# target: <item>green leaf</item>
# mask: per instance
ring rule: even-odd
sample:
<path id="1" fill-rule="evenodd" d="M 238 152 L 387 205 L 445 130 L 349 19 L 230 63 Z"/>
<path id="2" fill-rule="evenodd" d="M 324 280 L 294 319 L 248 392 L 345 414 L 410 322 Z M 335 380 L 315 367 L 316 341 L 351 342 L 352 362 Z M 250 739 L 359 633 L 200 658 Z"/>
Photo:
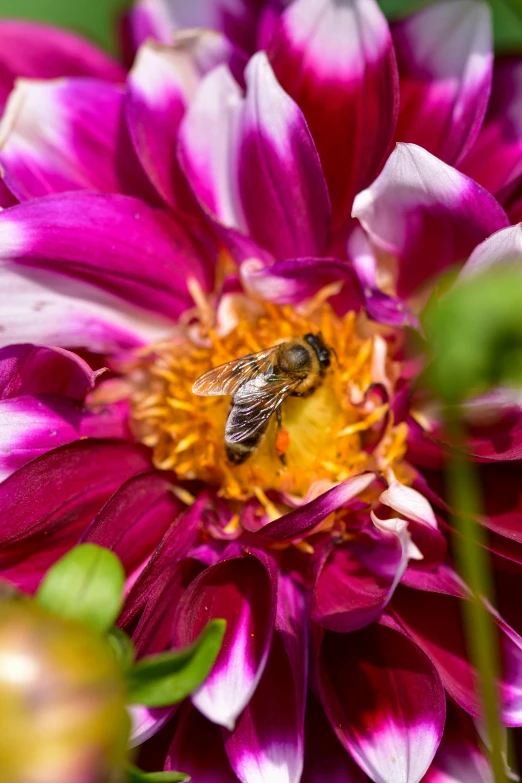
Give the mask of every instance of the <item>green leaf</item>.
<path id="1" fill-rule="evenodd" d="M 134 766 L 129 766 L 126 771 L 127 773 L 127 783 L 183 783 L 191 780 L 190 776 L 184 774 L 179 772 L 170 771 L 166 772 L 145 772 Z"/>
<path id="2" fill-rule="evenodd" d="M 153 707 L 168 706 L 180 702 L 201 685 L 210 672 L 220 650 L 226 627 L 226 621 L 219 619 L 211 621 L 192 645 L 181 650 L 143 658 L 131 668 L 127 675 L 128 695 L 128 702 Z"/>
<path id="3" fill-rule="evenodd" d="M 496 386 L 522 386 L 522 275 L 510 266 L 502 266 L 459 281 L 439 299 L 432 300 L 426 311 L 423 320 L 429 339 L 433 361 L 426 371 L 424 379 L 441 398 L 451 404 L 458 403 L 469 396 L 482 393 Z"/>
<path id="4" fill-rule="evenodd" d="M 125 576 L 123 568 L 118 558 L 113 552 L 93 544 L 81 544 L 70 551 L 49 569 L 36 595 L 36 599 L 41 606 L 58 615 L 79 620 L 100 632 L 104 633 L 112 626 L 119 612 Z"/>
<path id="5" fill-rule="evenodd" d="M 116 658 L 122 669 L 126 670 L 130 668 L 132 665 L 134 658 L 135 651 L 133 643 L 129 636 L 116 626 L 113 626 L 110 630 L 107 637 L 110 646 Z"/>

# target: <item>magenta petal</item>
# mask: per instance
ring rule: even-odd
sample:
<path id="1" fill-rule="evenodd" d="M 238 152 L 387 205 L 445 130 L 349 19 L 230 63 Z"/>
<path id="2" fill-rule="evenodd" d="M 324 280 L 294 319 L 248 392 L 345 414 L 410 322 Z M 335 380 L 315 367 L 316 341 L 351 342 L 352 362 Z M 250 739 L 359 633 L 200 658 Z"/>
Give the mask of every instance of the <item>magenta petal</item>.
<path id="1" fill-rule="evenodd" d="M 86 439 L 56 449 L 30 462 L 0 484 L 0 513 L 3 521 L 0 533 L 1 550 L 0 563 L 1 569 L 11 568 L 9 577 L 15 581 L 17 571 L 30 575 L 34 585 L 52 562 L 77 542 L 79 537 L 98 511 L 117 488 L 132 476 L 150 470 L 150 458 L 145 448 L 121 441 L 98 441 Z M 52 552 L 52 558 L 42 558 L 48 551 Z"/>
<path id="2" fill-rule="evenodd" d="M 411 552 L 411 543 L 405 520 L 394 519 L 383 523 L 377 520 L 382 527 L 370 527 L 353 536 L 348 543 L 333 547 L 321 564 L 316 579 L 313 595 L 312 618 L 323 627 L 336 632 L 348 632 L 358 630 L 371 623 L 378 618 L 389 601 L 407 566 Z"/>
<path id="3" fill-rule="evenodd" d="M 275 577 L 256 556 L 248 555 L 242 558 L 235 558 L 221 562 L 206 570 L 191 583 L 178 606 L 173 627 L 173 641 L 176 647 L 191 643 L 211 618 L 223 618 L 228 622 L 224 643 L 210 676 L 192 697 L 193 704 L 205 715 L 214 722 L 232 729 L 239 715 L 248 703 L 261 677 L 267 660 L 274 626 L 276 605 L 276 590 Z"/>
<path id="4" fill-rule="evenodd" d="M 260 52 L 251 59 L 246 71 L 247 91 L 239 122 L 237 171 L 239 195 L 248 229 L 254 240 L 280 258 L 290 258 L 322 255 L 327 243 L 330 219 L 329 198 L 317 152 L 302 112 L 277 81 L 265 54 Z"/>
<path id="5" fill-rule="evenodd" d="M 192 303 L 187 286 L 187 276 L 194 276 L 205 288 L 210 282 L 210 271 L 183 227 L 162 211 L 153 209 L 137 199 L 126 196 L 76 192 L 36 199 L 3 211 L 0 215 L 0 260 L 57 272 L 96 285 L 120 298 L 159 314 L 174 318 Z"/>
<path id="6" fill-rule="evenodd" d="M 468 660 L 463 624 L 461 600 L 452 596 L 400 587 L 396 592 L 393 601 L 394 613 L 402 628 L 425 652 L 435 665 L 445 687 L 454 700 L 471 715 L 479 716 L 480 710 L 476 671 Z M 506 726 L 522 726 L 522 639 L 499 618 L 495 618 L 499 632 L 502 656 L 502 673 L 500 685 L 502 704 L 502 717 Z"/>
<path id="7" fill-rule="evenodd" d="M 166 770 L 182 771 L 190 775 L 194 783 L 238 783 L 238 779 L 231 769 L 225 753 L 220 730 L 201 715 L 187 702 L 180 712 L 179 720 L 173 741 L 169 749 L 165 765 Z"/>
<path id="8" fill-rule="evenodd" d="M 0 400 L 27 394 L 34 395 L 49 394 L 64 396 L 82 402 L 87 393 L 93 389 L 97 373 L 93 372 L 86 362 L 74 353 L 58 348 L 25 344 L 6 346 L 0 350 Z"/>
<path id="9" fill-rule="evenodd" d="M 484 124 L 474 145 L 460 165 L 461 170 L 497 196 L 503 204 L 518 185 L 522 176 L 522 60 L 518 57 L 497 58 L 494 67 L 492 91 Z"/>
<path id="10" fill-rule="evenodd" d="M 478 243 L 494 232 L 508 225 L 508 218 L 494 197 L 476 183 L 416 145 L 400 143 L 394 150 L 380 175 L 369 188 L 356 196 L 352 214 L 358 218 L 376 246 L 397 258 L 398 264 L 397 290 L 400 296 L 408 296 L 423 283 L 432 278 L 450 265 L 466 258 Z"/>
<path id="11" fill-rule="evenodd" d="M 4 102 L 12 88 L 15 78 L 24 77 L 40 79 L 67 76 L 90 76 L 109 81 L 124 82 L 125 72 L 122 66 L 85 39 L 73 33 L 59 28 L 32 22 L 2 19 L 0 23 L 0 103 Z"/>
<path id="12" fill-rule="evenodd" d="M 134 154 L 123 123 L 123 106 L 124 88 L 100 80 L 75 78 L 49 81 L 19 80 L 8 102 L 0 130 L 2 141 L 0 156 L 4 179 L 11 192 L 21 201 L 60 192 L 76 190 L 92 190 L 113 193 L 121 192 L 140 195 L 148 195 L 146 179 Z"/>
<path id="13" fill-rule="evenodd" d="M 83 536 L 83 540 L 111 549 L 118 555 L 128 573 L 141 565 L 154 550 L 184 506 L 172 493 L 172 479 L 163 473 L 155 472 L 141 475 L 130 479 L 114 494 L 97 515 L 92 524 Z"/>
<path id="14" fill-rule="evenodd" d="M 459 278 L 468 277 L 472 274 L 477 274 L 500 265 L 508 265 L 522 269 L 522 223 L 497 231 L 476 247 L 461 270 Z"/>
<path id="15" fill-rule="evenodd" d="M 319 153 L 332 201 L 335 226 L 349 217 L 353 199 L 356 193 L 370 183 L 377 173 L 392 140 L 395 127 L 398 98 L 397 71 L 390 32 L 384 16 L 374 0 L 297 0 L 284 12 L 269 47 L 269 55 L 276 75 L 284 88 L 300 106 L 308 123 Z"/>
<path id="16" fill-rule="evenodd" d="M 304 597 L 288 576 L 279 579 L 278 619 L 270 653 L 261 679 L 249 703 L 239 718 L 234 731 L 226 736 L 225 746 L 232 767 L 242 783 L 262 782 L 300 783 L 303 764 L 304 742 L 304 715 L 307 675 L 308 640 L 307 635 L 307 613 Z"/>
<path id="17" fill-rule="evenodd" d="M 400 77 L 400 109 L 396 135 L 398 141 L 416 143 L 449 164 L 456 165 L 471 147 L 481 128 L 490 94 L 493 62 L 491 16 L 487 4 L 476 0 L 446 0 L 423 9 L 393 26 L 392 30 Z"/>
<path id="18" fill-rule="evenodd" d="M 445 698 L 443 688 L 435 668 L 421 650 L 400 632 L 378 625 L 372 625 L 364 630 L 342 635 L 326 632 L 320 646 L 318 664 L 318 677 L 322 700 L 332 726 L 343 745 L 375 783 L 419 783 L 432 760 L 441 738 L 445 719 Z"/>
<path id="19" fill-rule="evenodd" d="M 177 707 L 150 708 L 139 705 L 129 705 L 127 708 L 131 718 L 131 733 L 129 739 L 129 747 L 132 748 L 138 746 L 156 734 L 167 722 L 176 711 Z"/>
<path id="20" fill-rule="evenodd" d="M 352 759 L 337 739 L 327 719 L 321 704 L 312 693 L 309 693 L 306 718 L 305 755 L 304 770 L 301 783 L 368 783 L 368 778 Z"/>
<path id="21" fill-rule="evenodd" d="M 266 525 L 262 530 L 262 535 L 278 540 L 288 540 L 301 537 L 312 530 L 328 515 L 353 499 L 362 492 L 374 481 L 375 477 L 373 473 L 368 472 L 346 480 L 309 502 L 284 515 L 280 518 Z"/>

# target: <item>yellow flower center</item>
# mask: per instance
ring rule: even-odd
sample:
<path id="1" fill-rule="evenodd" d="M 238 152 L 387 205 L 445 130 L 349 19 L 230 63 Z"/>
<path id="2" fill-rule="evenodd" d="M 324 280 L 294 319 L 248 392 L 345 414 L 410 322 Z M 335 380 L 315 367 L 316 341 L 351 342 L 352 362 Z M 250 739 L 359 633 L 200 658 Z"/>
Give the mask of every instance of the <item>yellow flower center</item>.
<path id="1" fill-rule="evenodd" d="M 360 316 L 350 313 L 340 319 L 329 304 L 319 302 L 298 313 L 295 308 L 257 303 L 240 294 L 229 295 L 227 310 L 230 326 L 220 331 L 210 325 L 212 314 L 199 308 L 199 320 L 178 329 L 170 340 L 151 346 L 142 352 L 133 373 L 132 419 L 135 436 L 153 450 L 153 459 L 157 468 L 175 471 L 180 479 L 198 479 L 218 488 L 221 496 L 232 499 L 243 499 L 254 494 L 264 498 L 266 492 L 276 490 L 300 497 L 310 497 L 323 491 L 330 485 L 366 470 L 393 471 L 398 478 L 407 481 L 408 468 L 404 461 L 407 426 L 393 422 L 387 398 L 391 398 L 400 367 L 393 359 L 397 336 L 383 331 Z M 287 397 L 281 406 L 282 430 L 273 415 L 257 449 L 242 465 L 232 465 L 225 456 L 224 429 L 231 403 L 231 397 L 200 397 L 191 392 L 194 381 L 211 368 L 291 339 L 319 331 L 332 352 L 332 362 L 320 386 L 308 397 Z"/>

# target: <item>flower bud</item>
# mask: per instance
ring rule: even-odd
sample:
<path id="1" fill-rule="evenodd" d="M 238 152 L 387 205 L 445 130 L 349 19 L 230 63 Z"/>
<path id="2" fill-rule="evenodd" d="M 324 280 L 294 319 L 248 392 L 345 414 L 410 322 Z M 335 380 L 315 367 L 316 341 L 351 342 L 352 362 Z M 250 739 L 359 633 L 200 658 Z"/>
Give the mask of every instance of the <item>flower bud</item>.
<path id="1" fill-rule="evenodd" d="M 17 600 L 0 602 L 0 768 L 3 780 L 15 783 L 112 783 L 121 779 L 121 770 L 125 762 L 129 723 L 125 707 L 125 689 L 116 662 L 106 641 L 99 635 L 75 621 L 54 616 L 33 602 Z"/>

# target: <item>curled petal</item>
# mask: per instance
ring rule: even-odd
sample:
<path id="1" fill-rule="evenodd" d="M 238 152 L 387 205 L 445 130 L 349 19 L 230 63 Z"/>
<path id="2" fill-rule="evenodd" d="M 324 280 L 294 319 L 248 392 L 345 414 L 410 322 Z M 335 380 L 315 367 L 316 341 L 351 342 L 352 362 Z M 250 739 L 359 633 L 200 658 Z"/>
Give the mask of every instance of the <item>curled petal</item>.
<path id="1" fill-rule="evenodd" d="M 362 493 L 375 480 L 375 474 L 368 472 L 346 480 L 311 501 L 288 513 L 282 517 L 266 525 L 262 530 L 262 534 L 272 539 L 281 540 L 288 540 L 301 537 L 312 530 L 324 519 L 330 514 Z"/>
<path id="2" fill-rule="evenodd" d="M 240 270 L 242 280 L 246 288 L 258 297 L 278 304 L 297 303 L 312 297 L 323 288 L 337 284 L 339 288 L 339 298 L 344 311 L 360 310 L 363 300 L 361 288 L 353 268 L 345 262 L 335 259 L 301 259 L 279 261 L 272 265 L 267 265 L 257 259 L 250 259 L 244 262 Z"/>
<path id="3" fill-rule="evenodd" d="M 87 393 L 93 389 L 97 373 L 92 371 L 86 362 L 74 353 L 59 348 L 26 344 L 8 345 L 0 350 L 0 399 L 7 399 L 26 394 L 35 395 L 55 395 L 64 396 L 82 402 Z"/>
<path id="4" fill-rule="evenodd" d="M 353 634 L 337 634 L 326 632 L 319 649 L 318 664 L 318 677 L 321 697 L 331 724 L 340 741 L 374 783 L 419 783 L 431 762 L 441 739 L 445 718 L 445 698 L 443 688 L 435 667 L 419 648 L 399 631 L 376 624 Z"/>
<path id="5" fill-rule="evenodd" d="M 159 339 L 172 331 L 172 323 L 163 317 L 145 314 L 141 308 L 128 305 L 116 296 L 102 291 L 94 285 L 52 272 L 0 263 L 0 284 L 3 294 L 0 312 L 0 344 L 38 342 L 58 346 L 87 348 L 91 351 L 104 354 L 136 347 Z"/>
<path id="6" fill-rule="evenodd" d="M 337 632 L 348 632 L 357 630 L 369 624 L 378 618 L 388 603 L 407 566 L 410 557 L 417 559 L 422 557 L 411 541 L 405 520 L 380 520 L 373 517 L 375 529 L 364 530 L 347 543 L 333 548 L 321 565 L 317 576 L 313 595 L 312 618 L 324 627 Z"/>
<path id="7" fill-rule="evenodd" d="M 11 90 L 15 79 L 21 77 L 43 79 L 49 79 L 66 76 L 90 76 L 108 81 L 121 82 L 125 81 L 125 70 L 120 64 L 85 39 L 71 32 L 55 27 L 26 21 L 2 19 L 0 23 L 0 103 L 4 103 Z"/>
<path id="8" fill-rule="evenodd" d="M 467 647 L 464 633 L 461 600 L 450 595 L 414 590 L 400 586 L 393 597 L 394 614 L 404 630 L 425 652 L 434 663 L 447 691 L 464 710 L 477 717 L 481 710 L 477 685 L 477 673 L 468 658 Z M 502 657 L 502 672 L 499 688 L 502 705 L 502 718 L 506 726 L 522 726 L 522 639 L 502 619 L 495 616 L 499 633 Z"/>
<path id="9" fill-rule="evenodd" d="M 114 494 L 97 515 L 92 524 L 83 536 L 84 541 L 91 542 L 112 550 L 118 555 L 128 574 L 138 568 L 155 549 L 172 523 L 179 514 L 184 505 L 173 495 L 171 478 L 160 472 L 151 472 L 130 479 Z"/>
<path id="10" fill-rule="evenodd" d="M 400 514 L 408 520 L 409 530 L 413 542 L 423 555 L 423 565 L 432 565 L 436 562 L 441 562 L 446 554 L 446 545 L 445 538 L 439 530 L 435 514 L 429 502 L 420 492 L 393 479 L 388 488 L 380 495 L 380 501 Z"/>
<path id="11" fill-rule="evenodd" d="M 225 747 L 232 766 L 242 783 L 271 783 L 275 780 L 285 783 L 300 783 L 303 764 L 304 742 L 304 714 L 306 687 L 307 657 L 306 609 L 303 597 L 287 576 L 280 579 L 278 609 L 278 629 L 274 635 L 270 653 L 264 672 L 252 698 L 239 718 L 235 730 L 225 738 Z"/>
<path id="12" fill-rule="evenodd" d="M 83 411 L 77 402 L 70 399 L 47 395 L 24 395 L 0 401 L 0 479 L 4 479 L 23 465 L 53 449 L 76 440 L 89 434 L 89 425 L 93 415 Z M 107 432 L 107 436 L 120 434 Z"/>
<path id="13" fill-rule="evenodd" d="M 223 561 L 207 569 L 191 583 L 178 606 L 173 627 L 173 641 L 176 646 L 185 645 L 193 641 L 211 618 L 223 618 L 228 622 L 224 642 L 213 669 L 207 680 L 192 696 L 192 700 L 197 709 L 214 722 L 232 729 L 239 715 L 248 703 L 260 680 L 268 657 L 275 619 L 276 601 L 276 587 L 274 574 L 254 555 Z"/>
<path id="14" fill-rule="evenodd" d="M 384 16 L 374 0 L 296 0 L 283 14 L 269 46 L 269 56 L 278 80 L 302 109 L 317 147 L 332 201 L 335 226 L 348 219 L 355 194 L 370 183 L 377 173 L 392 140 L 396 120 L 398 97 L 397 71 L 390 32 Z"/>
<path id="15" fill-rule="evenodd" d="M 168 752 L 165 764 L 165 770 L 182 770 L 198 783 L 238 783 L 238 779 L 232 770 L 226 756 L 219 727 L 211 723 L 196 710 L 190 703 L 186 703 L 181 709 L 175 735 Z"/>
<path id="16" fill-rule="evenodd" d="M 439 160 L 417 145 L 400 143 L 394 150 L 380 175 L 368 189 L 358 194 L 354 202 L 353 215 L 358 218 L 376 246 L 396 257 L 398 265 L 397 289 L 400 296 L 406 296 L 447 267 L 467 257 L 478 243 L 494 232 L 508 225 L 508 218 L 494 197 L 475 182 Z"/>
<path id="17" fill-rule="evenodd" d="M 124 87 L 99 80 L 75 78 L 49 81 L 19 80 L 9 99 L 0 127 L 0 161 L 5 182 L 12 193 L 21 201 L 60 192 L 79 190 L 89 190 L 113 193 L 121 192 L 148 197 L 152 191 L 134 154 L 123 120 Z"/>
<path id="18" fill-rule="evenodd" d="M 239 195 L 246 223 L 254 240 L 277 256 L 285 258 L 321 255 L 326 247 L 330 223 L 330 207 L 328 194 L 317 152 L 304 117 L 298 106 L 280 86 L 264 53 L 259 52 L 251 60 L 246 71 L 247 91 L 238 126 L 237 174 Z"/>
<path id="19" fill-rule="evenodd" d="M 484 124 L 474 145 L 459 166 L 461 170 L 497 196 L 502 203 L 506 202 L 518 187 L 522 173 L 522 60 L 518 57 L 504 57 L 495 59 L 492 91 Z"/>
<path id="20" fill-rule="evenodd" d="M 0 212 L 0 261 L 54 271 L 91 283 L 135 305 L 172 318 L 188 307 L 192 302 L 187 286 L 187 275 L 196 278 L 206 287 L 209 283 L 210 274 L 185 229 L 162 211 L 153 209 L 137 199 L 125 196 L 76 192 L 35 199 Z"/>
<path id="21" fill-rule="evenodd" d="M 396 140 L 416 143 L 449 164 L 456 165 L 471 147 L 479 132 L 484 118 L 491 88 L 493 58 L 491 16 L 488 5 L 478 0 L 446 0 L 423 9 L 395 25 L 392 30 L 399 69 L 401 101 L 396 136 Z"/>

